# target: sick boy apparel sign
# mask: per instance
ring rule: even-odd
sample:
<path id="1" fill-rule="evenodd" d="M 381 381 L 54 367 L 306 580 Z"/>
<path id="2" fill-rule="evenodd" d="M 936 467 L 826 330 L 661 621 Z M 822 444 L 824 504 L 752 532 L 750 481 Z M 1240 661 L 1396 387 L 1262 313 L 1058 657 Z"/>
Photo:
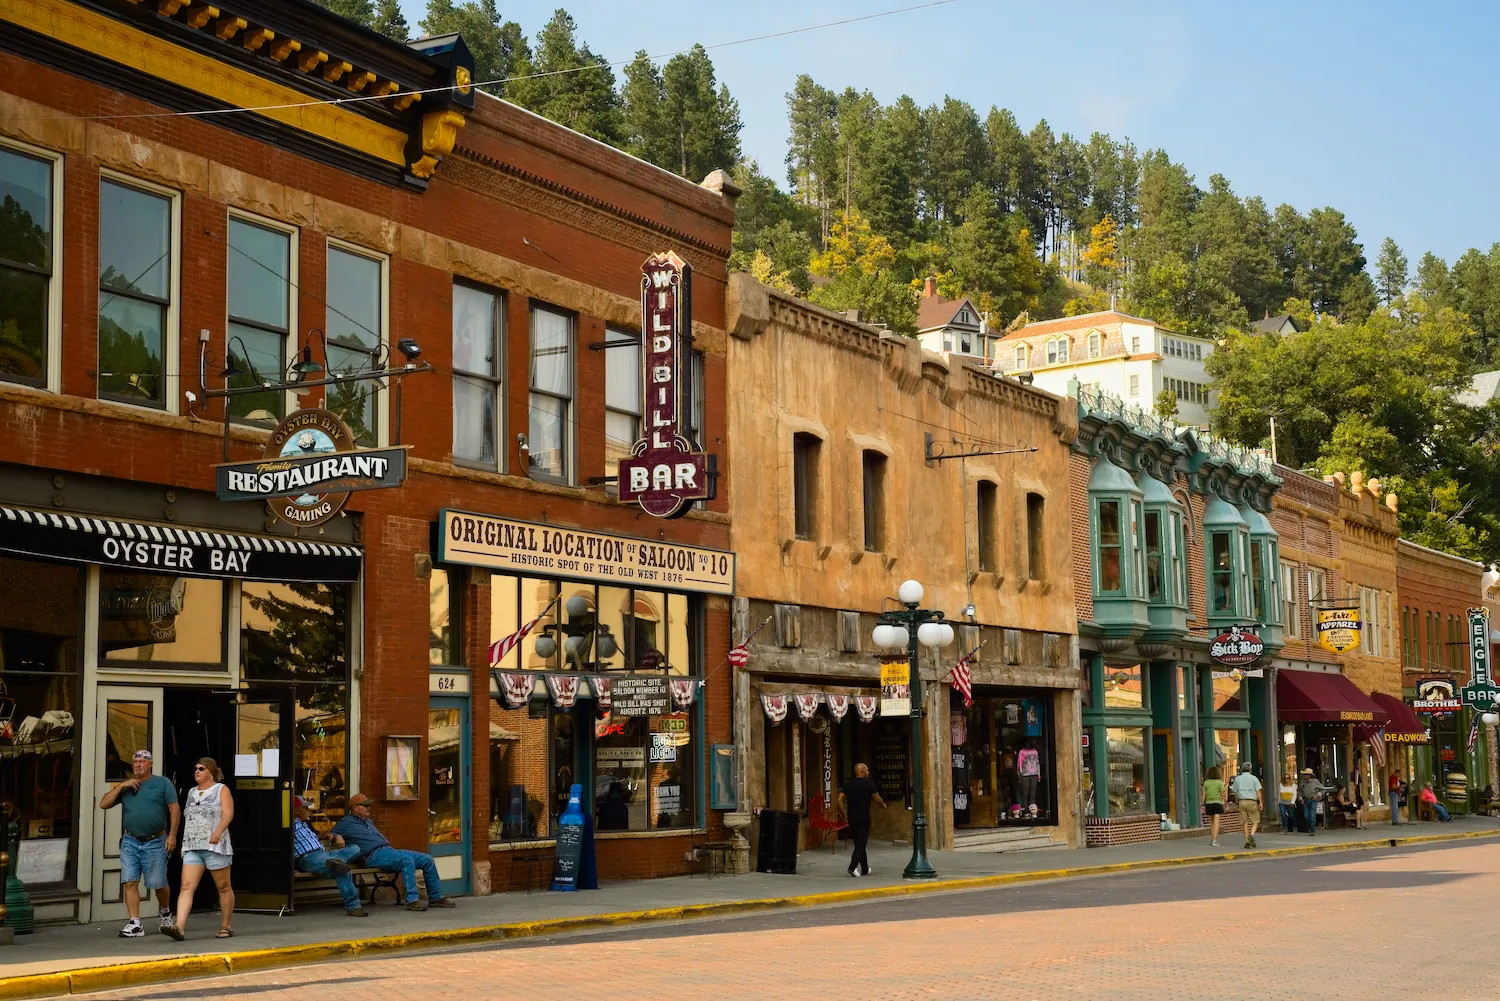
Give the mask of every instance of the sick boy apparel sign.
<path id="1" fill-rule="evenodd" d="M 618 491 L 621 501 L 638 503 L 647 514 L 667 519 L 684 516 L 694 501 L 712 498 L 712 460 L 685 437 L 683 424 L 684 346 L 691 343 L 691 267 L 674 252 L 654 254 L 642 266 L 643 435 L 633 446 L 632 455 L 619 463 Z"/>

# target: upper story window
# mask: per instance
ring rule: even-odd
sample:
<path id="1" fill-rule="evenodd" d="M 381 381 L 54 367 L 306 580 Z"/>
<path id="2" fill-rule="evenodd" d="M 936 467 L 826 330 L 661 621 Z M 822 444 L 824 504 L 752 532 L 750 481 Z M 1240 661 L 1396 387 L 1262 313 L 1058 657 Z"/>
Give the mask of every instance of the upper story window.
<path id="1" fill-rule="evenodd" d="M 1122 593 L 1124 589 L 1122 503 L 1118 500 L 1099 500 L 1097 507 L 1097 528 L 1099 573 L 1098 590 L 1102 593 Z"/>
<path id="2" fill-rule="evenodd" d="M 175 404 L 175 394 L 168 394 L 169 373 L 175 371 L 176 311 L 176 276 L 174 256 L 176 199 L 173 194 L 106 176 L 100 182 L 99 223 L 98 390 L 100 398 L 163 409 Z"/>
<path id="3" fill-rule="evenodd" d="M 503 438 L 504 408 L 503 404 L 505 299 L 501 294 L 455 282 L 452 288 L 453 384 L 453 455 L 455 461 L 498 471 L 503 470 L 503 454 L 498 444 Z"/>
<path id="4" fill-rule="evenodd" d="M 60 368 L 59 347 L 61 324 L 61 282 L 54 279 L 61 266 L 61 241 L 54 238 L 60 223 L 61 157 L 30 148 L 0 141 L 0 380 L 56 390 Z"/>
<path id="5" fill-rule="evenodd" d="M 971 334 L 967 332 L 960 332 L 959 344 L 961 353 L 969 354 L 973 354 L 973 339 Z"/>
<path id="6" fill-rule="evenodd" d="M 1182 509 L 1172 496 L 1168 487 L 1157 478 L 1142 474 L 1145 596 L 1153 604 L 1185 607 L 1187 590 L 1183 569 Z"/>
<path id="7" fill-rule="evenodd" d="M 1014 355 L 1016 369 L 1025 369 L 1028 364 L 1028 347 L 1024 344 L 1018 344 L 1015 348 Z"/>
<path id="8" fill-rule="evenodd" d="M 636 441 L 640 438 L 642 408 L 641 337 L 633 332 L 607 328 L 605 340 L 608 347 L 605 353 L 605 476 L 617 476 L 620 459 L 630 456 Z"/>
<path id="9" fill-rule="evenodd" d="M 1300 612 L 1297 600 L 1297 581 L 1296 566 L 1283 562 L 1280 566 L 1282 621 L 1287 639 L 1300 639 Z"/>
<path id="10" fill-rule="evenodd" d="M 330 241 L 328 246 L 325 332 L 330 370 L 339 374 L 380 370 L 386 339 L 386 258 Z M 365 381 L 329 387 L 326 407 L 344 418 L 360 444 L 376 445 L 384 438 L 382 413 L 378 403 L 379 386 L 373 382 Z"/>
<path id="11" fill-rule="evenodd" d="M 252 387 L 268 381 L 279 382 L 286 367 L 287 343 L 294 311 L 296 229 L 236 214 L 228 222 L 228 339 L 227 356 L 232 374 L 227 379 L 230 388 Z M 285 414 L 285 393 L 263 392 L 230 397 L 228 403 L 232 420 L 269 426 L 279 421 Z"/>
<path id="12" fill-rule="evenodd" d="M 1087 345 L 1089 358 L 1094 359 L 1100 357 L 1101 351 L 1101 336 L 1097 331 L 1089 333 Z"/>
<path id="13" fill-rule="evenodd" d="M 816 435 L 800 432 L 793 435 L 793 480 L 794 534 L 799 539 L 810 540 L 817 537 L 818 529 L 817 509 L 818 503 L 821 441 Z"/>
<path id="14" fill-rule="evenodd" d="M 993 573 L 998 570 L 997 536 L 998 518 L 998 489 L 995 483 L 988 481 L 980 481 L 977 485 L 977 542 L 979 570 Z"/>
<path id="15" fill-rule="evenodd" d="M 1139 374 L 1130 374 L 1128 382 L 1128 392 L 1130 396 L 1139 396 L 1140 392 L 1140 378 Z"/>
<path id="16" fill-rule="evenodd" d="M 1217 531 L 1210 534 L 1210 543 L 1209 548 L 1212 610 L 1217 613 L 1229 614 L 1234 611 L 1234 600 L 1233 585 L 1234 581 L 1233 546 L 1233 535 L 1227 531 Z"/>
<path id="17" fill-rule="evenodd" d="M 1045 580 L 1045 497 L 1036 493 L 1026 493 L 1027 533 L 1027 578 L 1034 580 Z"/>
<path id="18" fill-rule="evenodd" d="M 1132 355 L 1140 353 L 1140 337 L 1136 335 L 1131 338 L 1130 346 L 1131 344 L 1130 350 Z"/>
<path id="19" fill-rule="evenodd" d="M 1091 540 L 1093 544 L 1095 593 L 1099 596 L 1143 600 L 1146 587 L 1143 546 L 1142 492 L 1129 474 L 1104 456 L 1096 461 L 1088 486 L 1091 514 Z"/>
<path id="20" fill-rule="evenodd" d="M 575 323 L 571 314 L 534 304 L 530 311 L 531 327 L 530 379 L 528 446 L 530 475 L 535 478 L 566 483 L 572 480 L 574 368 Z"/>
<path id="21" fill-rule="evenodd" d="M 1069 359 L 1069 338 L 1059 337 L 1046 341 L 1046 349 L 1047 365 L 1066 363 Z"/>
<path id="22" fill-rule="evenodd" d="M 871 552 L 883 552 L 885 547 L 885 498 L 887 458 L 883 453 L 865 449 L 862 453 L 863 537 L 864 550 Z"/>

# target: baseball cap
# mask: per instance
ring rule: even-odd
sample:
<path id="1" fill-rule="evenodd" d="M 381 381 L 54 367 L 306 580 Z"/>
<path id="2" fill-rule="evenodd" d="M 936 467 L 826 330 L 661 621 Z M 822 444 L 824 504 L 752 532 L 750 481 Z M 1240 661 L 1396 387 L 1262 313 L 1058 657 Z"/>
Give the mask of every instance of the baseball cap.
<path id="1" fill-rule="evenodd" d="M 367 805 L 373 802 L 372 798 L 365 794 L 361 793 L 357 793 L 349 798 L 348 803 L 349 808 L 353 808 L 360 805 Z"/>
<path id="2" fill-rule="evenodd" d="M 139 749 L 134 752 L 133 756 L 133 760 L 140 761 L 153 761 L 153 755 L 151 751 L 147 749 Z"/>
<path id="3" fill-rule="evenodd" d="M 294 796 L 294 805 L 299 808 L 305 807 L 306 805 L 304 799 L 300 796 Z"/>

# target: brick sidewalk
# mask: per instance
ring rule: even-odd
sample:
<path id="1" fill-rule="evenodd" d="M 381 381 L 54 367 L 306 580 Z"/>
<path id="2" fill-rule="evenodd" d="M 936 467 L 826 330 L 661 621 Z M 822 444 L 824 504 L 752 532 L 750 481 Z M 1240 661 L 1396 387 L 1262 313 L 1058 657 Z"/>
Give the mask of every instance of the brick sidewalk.
<path id="1" fill-rule="evenodd" d="M 187 942 L 180 945 L 154 933 L 139 941 L 117 938 L 118 923 L 42 928 L 0 952 L 7 979 L 0 979 L 0 997 L 9 978 L 88 968 L 226 953 L 284 949 L 361 939 L 603 915 L 625 915 L 613 923 L 628 923 L 631 912 L 800 897 L 913 886 L 899 876 L 911 850 L 887 845 L 871 846 L 873 876 L 858 880 L 847 877 L 848 852 L 812 851 L 799 856 L 798 874 L 782 876 L 754 873 L 737 877 L 680 877 L 606 884 L 599 892 L 515 894 L 459 899 L 457 909 L 414 914 L 386 903 L 371 908 L 371 918 L 348 918 L 336 907 L 319 907 L 284 917 L 241 913 L 235 916 L 236 936 L 231 943 L 211 937 L 218 925 L 215 914 L 195 913 Z M 1108 866 L 1157 865 L 1256 855 L 1408 837 L 1500 834 L 1500 821 L 1489 818 L 1462 818 L 1451 824 L 1382 825 L 1367 831 L 1320 832 L 1316 838 L 1262 833 L 1258 852 L 1210 848 L 1205 837 L 1103 849 L 995 854 L 935 852 L 931 856 L 943 882 Z"/>

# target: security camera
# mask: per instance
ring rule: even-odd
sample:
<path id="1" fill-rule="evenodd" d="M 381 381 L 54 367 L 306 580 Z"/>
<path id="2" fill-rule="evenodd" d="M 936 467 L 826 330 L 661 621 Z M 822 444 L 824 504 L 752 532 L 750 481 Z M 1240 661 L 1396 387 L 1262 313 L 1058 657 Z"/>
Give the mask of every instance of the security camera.
<path id="1" fill-rule="evenodd" d="M 421 356 L 422 350 L 413 338 L 401 338 L 398 342 L 398 348 L 406 358 L 408 363 L 413 363 Z"/>

